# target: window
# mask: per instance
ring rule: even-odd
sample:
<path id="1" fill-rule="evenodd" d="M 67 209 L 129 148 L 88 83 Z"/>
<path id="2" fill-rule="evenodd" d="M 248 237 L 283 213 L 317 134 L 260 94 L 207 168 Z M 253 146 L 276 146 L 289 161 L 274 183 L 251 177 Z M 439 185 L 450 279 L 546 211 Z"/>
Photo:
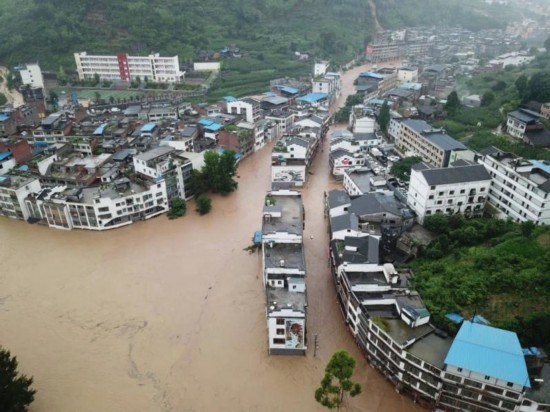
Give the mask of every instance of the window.
<path id="1" fill-rule="evenodd" d="M 430 188 L 431 190 L 435 190 L 435 186 L 431 186 Z"/>
<path id="2" fill-rule="evenodd" d="M 434 199 L 434 195 L 430 195 L 429 198 L 430 199 Z"/>
<path id="3" fill-rule="evenodd" d="M 450 191 L 449 192 L 450 195 L 454 195 L 454 190 L 452 190 Z"/>
<path id="4" fill-rule="evenodd" d="M 487 375 L 483 378 L 486 380 L 489 380 L 490 378 L 491 377 Z"/>
<path id="5" fill-rule="evenodd" d="M 279 338 L 274 338 L 273 340 L 273 344 L 278 345 L 285 344 L 285 339 Z"/>
<path id="6" fill-rule="evenodd" d="M 464 194 L 465 193 L 465 189 L 461 189 L 463 190 L 460 190 L 460 194 Z"/>
<path id="7" fill-rule="evenodd" d="M 438 194 L 439 196 L 443 196 L 444 194 L 444 192 L 439 192 Z"/>
<path id="8" fill-rule="evenodd" d="M 513 387 L 514 384 L 512 382 L 508 382 L 507 385 L 507 387 Z"/>
<path id="9" fill-rule="evenodd" d="M 459 372 L 462 372 L 464 370 L 461 368 L 457 368 L 458 373 Z"/>
<path id="10" fill-rule="evenodd" d="M 284 335 L 285 333 L 285 329 L 283 328 L 279 328 L 276 330 L 276 334 L 279 335 Z"/>
<path id="11" fill-rule="evenodd" d="M 277 318 L 279 319 L 276 320 L 276 324 L 279 325 L 284 325 L 285 321 L 284 323 L 284 319 Z"/>

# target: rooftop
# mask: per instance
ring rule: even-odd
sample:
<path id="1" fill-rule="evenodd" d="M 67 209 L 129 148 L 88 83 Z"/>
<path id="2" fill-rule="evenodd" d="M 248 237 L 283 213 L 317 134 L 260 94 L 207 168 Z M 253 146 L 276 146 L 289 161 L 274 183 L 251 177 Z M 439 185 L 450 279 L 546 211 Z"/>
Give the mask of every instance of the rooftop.
<path id="1" fill-rule="evenodd" d="M 264 206 L 263 217 L 262 234 L 270 234 L 279 232 L 283 232 L 301 236 L 303 232 L 303 205 L 301 195 L 297 194 L 292 194 L 298 192 L 289 192 L 285 195 L 283 191 L 279 192 L 270 192 L 268 195 L 275 201 L 274 205 Z"/>
<path id="2" fill-rule="evenodd" d="M 527 387 L 530 386 L 524 355 L 516 333 L 486 325 L 464 321 L 445 359 L 445 364 L 459 367 Z"/>
<path id="3" fill-rule="evenodd" d="M 419 172 L 423 175 L 428 185 L 437 185 L 452 184 L 472 182 L 483 181 L 490 181 L 491 177 L 483 165 L 468 165 L 456 167 L 424 169 Z"/>
<path id="4" fill-rule="evenodd" d="M 351 200 L 348 194 L 343 190 L 332 190 L 328 192 L 328 198 L 327 200 L 328 204 L 328 208 L 331 209 L 348 204 L 351 204 Z"/>
<path id="5" fill-rule="evenodd" d="M 297 269 L 301 271 L 305 271 L 305 264 L 303 252 L 303 248 L 301 243 L 268 243 L 264 248 L 265 269 L 279 269 L 283 268 L 288 269 Z"/>
<path id="6" fill-rule="evenodd" d="M 301 97 L 297 99 L 297 100 L 309 103 L 317 102 L 321 100 L 328 98 L 328 94 L 319 92 L 315 93 L 311 93 Z"/>
<path id="7" fill-rule="evenodd" d="M 290 291 L 286 288 L 282 288 L 267 286 L 266 290 L 268 309 L 270 312 L 283 309 L 292 309 L 304 313 L 306 308 L 307 302 L 306 294 L 301 292 L 294 292 Z"/>
<path id="8" fill-rule="evenodd" d="M 429 141 L 440 148 L 446 151 L 455 150 L 467 150 L 467 147 L 462 143 L 458 141 L 446 134 L 437 132 L 431 133 L 423 133 L 423 136 Z"/>
<path id="9" fill-rule="evenodd" d="M 141 160 L 147 162 L 152 160 L 158 157 L 166 155 L 169 153 L 174 151 L 175 149 L 169 146 L 160 146 L 139 154 L 135 156 L 135 159 Z"/>
<path id="10" fill-rule="evenodd" d="M 443 369 L 444 365 L 444 360 L 453 341 L 451 337 L 444 338 L 432 333 L 431 333 L 413 344 L 408 350 L 411 354 L 425 361 L 438 368 Z"/>
<path id="11" fill-rule="evenodd" d="M 388 326 L 386 333 L 398 344 L 404 346 L 412 340 L 421 338 L 426 336 L 431 333 L 434 329 L 431 325 L 427 324 L 423 325 L 413 328 L 408 326 L 405 322 L 400 319 L 383 319 Z"/>

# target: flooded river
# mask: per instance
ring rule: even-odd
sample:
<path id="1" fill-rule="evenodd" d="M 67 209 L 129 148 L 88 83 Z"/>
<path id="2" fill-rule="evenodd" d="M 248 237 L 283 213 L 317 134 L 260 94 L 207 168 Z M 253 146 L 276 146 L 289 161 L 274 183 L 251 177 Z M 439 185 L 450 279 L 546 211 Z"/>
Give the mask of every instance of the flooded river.
<path id="1" fill-rule="evenodd" d="M 0 217 L 0 343 L 18 356 L 21 371 L 34 377 L 37 396 L 31 408 L 32 412 L 283 411 L 321 411 L 313 396 L 327 362 L 334 351 L 345 347 L 358 361 L 355 377 L 364 386 L 364 393 L 350 402 L 349 411 L 410 411 L 421 410 L 408 399 L 396 393 L 391 385 L 365 362 L 345 327 L 337 302 L 327 263 L 327 235 L 322 202 L 324 191 L 335 186 L 328 173 L 328 148 L 315 159 L 304 194 L 306 213 L 305 246 L 308 272 L 309 332 L 310 349 L 306 357 L 268 357 L 260 256 L 242 250 L 250 245 L 253 232 L 260 227 L 263 198 L 270 185 L 270 147 L 266 147 L 240 164 L 239 191 L 225 198 L 214 197 L 212 213 L 198 217 L 190 203 L 187 216 L 171 222 L 164 216 L 104 233 L 77 231 L 65 232 Z M 312 350 L 314 334 L 318 334 L 320 347 L 315 358 Z M 356 70 L 346 74 L 346 91 L 350 90 Z"/>

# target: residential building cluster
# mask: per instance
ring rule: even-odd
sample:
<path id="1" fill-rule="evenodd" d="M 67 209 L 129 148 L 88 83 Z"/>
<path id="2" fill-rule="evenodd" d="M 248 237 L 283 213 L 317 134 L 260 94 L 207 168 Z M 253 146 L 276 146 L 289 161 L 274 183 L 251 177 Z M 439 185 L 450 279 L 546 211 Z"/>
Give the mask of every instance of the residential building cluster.
<path id="1" fill-rule="evenodd" d="M 0 192 L 2 196 L 0 214 L 57 228 L 101 230 L 116 228 L 168 212 L 173 198 L 190 199 L 193 195 L 191 184 L 192 171 L 202 167 L 204 150 L 234 150 L 239 160 L 259 150 L 271 140 L 278 140 L 273 156 L 273 189 L 299 187 L 305 183 L 306 171 L 328 129 L 328 106 L 340 94 L 341 82 L 339 73 L 328 72 L 328 62 L 322 62 L 315 79 L 300 81 L 289 79 L 273 80 L 267 93 L 238 99 L 228 95 L 216 104 L 201 104 L 192 106 L 178 98 L 131 103 L 94 105 L 86 110 L 73 101 L 56 111 L 48 112 L 45 86 L 38 64 L 28 64 L 18 67 L 24 84 L 22 89 L 25 105 L 15 108 L 8 105 L 0 109 Z M 126 55 L 98 56 L 75 53 L 80 78 L 86 79 L 96 76 L 111 80 L 145 80 L 171 82 L 182 79 L 177 57 L 164 58 L 157 55 L 135 57 Z M 323 91 L 312 91 L 323 82 Z"/>
<path id="2" fill-rule="evenodd" d="M 391 31 L 387 30 L 378 32 L 373 42 L 369 43 L 366 49 L 366 56 L 368 60 L 375 63 L 401 59 L 422 60 L 429 62 L 450 62 L 457 58 L 473 56 L 496 56 L 501 54 L 518 50 L 520 46 L 519 36 L 500 29 L 483 30 L 476 32 L 458 27 L 439 27 L 420 27 Z"/>

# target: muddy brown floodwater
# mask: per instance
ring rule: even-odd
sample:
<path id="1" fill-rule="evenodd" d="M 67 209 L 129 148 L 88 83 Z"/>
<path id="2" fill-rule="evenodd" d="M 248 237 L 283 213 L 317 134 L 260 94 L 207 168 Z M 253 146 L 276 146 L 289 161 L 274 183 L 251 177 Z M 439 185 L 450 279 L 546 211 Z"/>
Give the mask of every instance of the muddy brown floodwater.
<path id="1" fill-rule="evenodd" d="M 304 194 L 306 213 L 305 245 L 308 273 L 309 309 L 308 328 L 310 348 L 306 357 L 268 357 L 260 255 L 243 251 L 260 225 L 264 194 L 270 188 L 270 145 L 241 163 L 238 191 L 226 198 L 214 197 L 212 213 L 198 217 L 190 203 L 187 216 L 171 222 L 164 216 L 108 232 L 62 231 L 0 218 L 0 343 L 17 355 L 22 372 L 33 376 L 37 393 L 32 412 L 283 411 L 321 411 L 312 395 L 334 350 L 348 349 L 358 361 L 355 377 L 364 387 L 364 393 L 351 401 L 348 410 L 396 412 L 421 410 L 408 399 L 398 394 L 383 377 L 367 365 L 345 327 L 327 265 L 327 233 L 323 210 L 323 192 L 335 186 L 328 173 L 328 150 L 321 152 L 315 161 Z M 346 92 L 352 90 L 353 77 L 359 68 L 346 74 Z M 313 334 L 318 334 L 320 347 L 315 358 L 312 350 Z"/>

